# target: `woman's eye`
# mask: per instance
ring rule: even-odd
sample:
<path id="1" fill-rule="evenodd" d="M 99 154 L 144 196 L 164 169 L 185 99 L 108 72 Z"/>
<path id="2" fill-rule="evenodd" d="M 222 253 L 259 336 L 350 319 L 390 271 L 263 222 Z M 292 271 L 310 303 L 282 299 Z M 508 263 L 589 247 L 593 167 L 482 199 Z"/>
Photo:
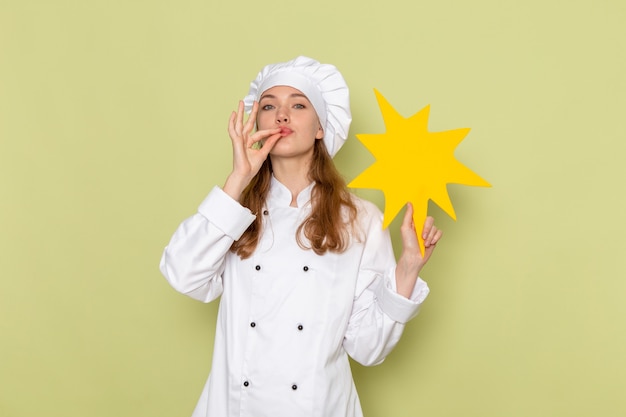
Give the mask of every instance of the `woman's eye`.
<path id="1" fill-rule="evenodd" d="M 263 110 L 269 110 L 273 109 L 273 106 L 271 104 L 267 104 L 263 106 L 260 108 Z"/>
<path id="2" fill-rule="evenodd" d="M 306 107 L 302 104 L 296 104 L 295 103 L 294 108 L 299 109 L 303 109 Z"/>

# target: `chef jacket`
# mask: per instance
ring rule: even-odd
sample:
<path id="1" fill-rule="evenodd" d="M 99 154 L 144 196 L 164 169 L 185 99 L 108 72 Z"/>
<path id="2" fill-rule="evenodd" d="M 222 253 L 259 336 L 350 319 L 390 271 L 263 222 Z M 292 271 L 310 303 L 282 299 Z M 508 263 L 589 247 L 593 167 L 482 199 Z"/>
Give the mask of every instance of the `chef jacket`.
<path id="1" fill-rule="evenodd" d="M 218 314 L 211 371 L 192 417 L 362 417 L 362 412 L 350 369 L 348 355 L 365 366 L 380 364 L 398 342 L 406 322 L 416 315 L 429 290 L 425 282 L 419 279 L 409 300 L 397 294 L 395 284 L 395 259 L 388 231 L 382 229 L 382 213 L 370 202 L 354 197 L 358 210 L 356 229 L 346 252 L 317 255 L 310 249 L 304 249 L 296 242 L 296 230 L 309 213 L 312 184 L 297 196 L 297 207 L 290 207 L 292 197 L 290 191 L 273 177 L 263 213 L 263 230 L 257 248 L 249 258 L 243 260 L 229 249 L 255 219 L 254 215 L 218 187 L 214 188 L 200 206 L 198 212 L 180 225 L 163 253 L 160 268 L 169 283 L 178 291 L 200 301 L 209 302 L 221 296 Z"/>

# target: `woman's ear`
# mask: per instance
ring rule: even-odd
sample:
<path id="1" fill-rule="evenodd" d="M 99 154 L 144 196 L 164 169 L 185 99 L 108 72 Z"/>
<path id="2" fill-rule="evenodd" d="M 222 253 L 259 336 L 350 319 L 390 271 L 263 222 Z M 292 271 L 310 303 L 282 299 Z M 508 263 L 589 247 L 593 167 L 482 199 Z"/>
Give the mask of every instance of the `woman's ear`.
<path id="1" fill-rule="evenodd" d="M 323 139 L 324 137 L 324 131 L 321 125 L 319 125 L 318 130 L 315 137 L 317 139 Z"/>

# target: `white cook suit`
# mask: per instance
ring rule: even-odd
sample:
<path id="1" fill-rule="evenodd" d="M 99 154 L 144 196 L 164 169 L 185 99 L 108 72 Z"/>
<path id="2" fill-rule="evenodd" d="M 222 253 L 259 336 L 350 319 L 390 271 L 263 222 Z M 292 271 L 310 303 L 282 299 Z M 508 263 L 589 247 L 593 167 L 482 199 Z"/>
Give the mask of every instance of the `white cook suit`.
<path id="1" fill-rule="evenodd" d="M 382 229 L 382 214 L 374 204 L 355 197 L 358 209 L 358 229 L 348 249 L 340 254 L 329 252 L 320 256 L 297 245 L 295 231 L 309 213 L 312 184 L 297 196 L 297 207 L 290 207 L 292 197 L 290 191 L 273 177 L 263 216 L 263 232 L 254 254 L 245 260 L 228 250 L 254 220 L 255 216 L 216 186 L 201 204 L 197 213 L 179 226 L 162 256 L 160 269 L 175 290 L 201 301 L 209 302 L 221 296 L 218 315 L 211 372 L 192 417 L 361 417 L 362 413 L 347 355 L 365 366 L 381 363 L 399 340 L 406 322 L 416 315 L 429 290 L 425 282 L 419 279 L 409 300 L 395 291 L 395 259 L 388 231 Z"/>

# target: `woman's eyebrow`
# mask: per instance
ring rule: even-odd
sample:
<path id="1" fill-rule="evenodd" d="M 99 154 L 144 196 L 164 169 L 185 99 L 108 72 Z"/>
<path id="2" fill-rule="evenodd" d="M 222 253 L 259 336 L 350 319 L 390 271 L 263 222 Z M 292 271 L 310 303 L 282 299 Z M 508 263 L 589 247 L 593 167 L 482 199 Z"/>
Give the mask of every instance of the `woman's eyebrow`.
<path id="1" fill-rule="evenodd" d="M 263 96 L 258 100 L 260 101 L 266 98 L 276 98 L 276 97 L 270 94 L 268 94 Z"/>
<path id="2" fill-rule="evenodd" d="M 304 98 L 308 100 L 307 96 L 301 93 L 293 93 L 288 97 L 293 98 Z M 271 94 L 266 94 L 268 95 L 264 95 L 258 100 L 260 101 L 266 98 L 270 99 L 274 99 L 276 98 L 275 96 Z"/>

